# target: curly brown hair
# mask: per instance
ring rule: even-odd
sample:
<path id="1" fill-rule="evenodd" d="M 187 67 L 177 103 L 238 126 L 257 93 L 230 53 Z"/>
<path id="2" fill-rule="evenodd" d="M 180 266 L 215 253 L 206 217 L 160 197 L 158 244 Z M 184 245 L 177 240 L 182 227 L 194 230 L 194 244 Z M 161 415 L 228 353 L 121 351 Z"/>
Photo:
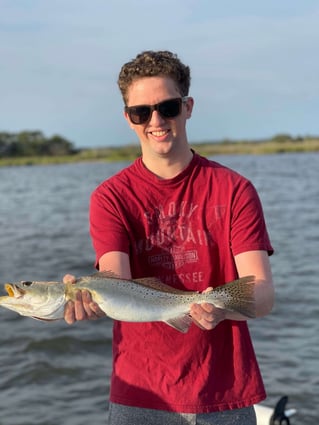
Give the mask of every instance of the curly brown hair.
<path id="1" fill-rule="evenodd" d="M 144 51 L 136 56 L 136 58 L 122 66 L 118 79 L 118 83 L 123 99 L 125 106 L 128 100 L 127 95 L 128 89 L 132 82 L 140 78 L 146 77 L 159 76 L 169 77 L 174 80 L 182 97 L 187 96 L 189 91 L 191 77 L 190 76 L 190 68 L 182 63 L 176 54 L 169 51 Z"/>

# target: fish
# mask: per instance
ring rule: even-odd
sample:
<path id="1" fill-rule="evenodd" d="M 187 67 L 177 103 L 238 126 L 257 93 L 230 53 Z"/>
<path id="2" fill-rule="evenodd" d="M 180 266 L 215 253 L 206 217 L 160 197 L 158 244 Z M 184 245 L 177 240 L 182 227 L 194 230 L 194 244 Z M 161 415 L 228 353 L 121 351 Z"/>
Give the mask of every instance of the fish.
<path id="1" fill-rule="evenodd" d="M 75 283 L 36 281 L 23 281 L 19 283 L 7 283 L 3 285 L 8 295 L 0 297 L 0 306 L 15 311 L 21 315 L 44 321 L 53 321 L 63 319 L 65 305 L 70 300 L 75 300 L 77 290 L 86 290 L 90 292 L 93 301 L 97 303 L 107 316 L 115 320 L 130 322 L 163 322 L 181 332 L 186 333 L 193 321 L 190 315 L 190 309 L 192 304 L 210 303 L 221 309 L 242 314 L 248 318 L 256 317 L 254 298 L 255 276 L 246 276 L 202 292 L 186 291 L 171 287 L 156 278 L 123 279 L 111 272 L 98 272 L 91 275 L 78 278 Z"/>

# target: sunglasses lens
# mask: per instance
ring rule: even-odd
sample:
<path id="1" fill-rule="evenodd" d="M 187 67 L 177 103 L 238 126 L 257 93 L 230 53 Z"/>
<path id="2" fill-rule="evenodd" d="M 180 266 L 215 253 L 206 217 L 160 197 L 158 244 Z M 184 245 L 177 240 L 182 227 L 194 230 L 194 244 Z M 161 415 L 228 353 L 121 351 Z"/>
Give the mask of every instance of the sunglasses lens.
<path id="1" fill-rule="evenodd" d="M 181 111 L 181 107 L 183 99 L 179 98 L 171 99 L 152 106 L 144 105 L 128 107 L 125 107 L 125 111 L 127 112 L 132 123 L 138 125 L 147 123 L 150 119 L 151 115 L 154 110 L 157 110 L 162 117 L 163 118 L 174 118 L 178 116 Z"/>
<path id="2" fill-rule="evenodd" d="M 142 124 L 148 121 L 151 113 L 151 108 L 147 106 L 138 106 L 136 107 L 132 107 L 128 108 L 128 112 L 131 122 L 135 124 Z"/>
<path id="3" fill-rule="evenodd" d="M 168 100 L 163 102 L 158 105 L 158 110 L 162 117 L 167 118 L 173 118 L 179 115 L 180 111 L 181 103 L 181 99 L 171 99 L 173 100 Z"/>

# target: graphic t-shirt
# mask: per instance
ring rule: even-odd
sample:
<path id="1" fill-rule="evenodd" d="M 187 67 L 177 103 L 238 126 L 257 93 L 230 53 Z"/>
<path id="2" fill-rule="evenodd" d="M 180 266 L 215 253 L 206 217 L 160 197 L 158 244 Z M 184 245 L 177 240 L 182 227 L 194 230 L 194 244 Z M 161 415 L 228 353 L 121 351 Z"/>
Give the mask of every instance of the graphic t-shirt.
<path id="1" fill-rule="evenodd" d="M 221 285 L 238 277 L 233 257 L 242 252 L 257 250 L 265 250 L 272 253 L 260 201 L 253 185 L 246 179 L 228 168 L 195 154 L 191 162 L 185 170 L 173 179 L 160 179 L 146 169 L 140 157 L 133 164 L 101 184 L 92 194 L 90 212 L 90 226 L 97 266 L 100 256 L 111 251 L 121 251 L 129 254 L 133 278 L 158 277 L 165 283 L 178 289 L 202 291 L 208 287 Z M 202 330 L 193 323 L 188 333 L 183 334 L 163 323 L 130 323 L 115 321 L 113 331 L 113 367 L 110 398 L 112 402 L 133 406 L 189 413 L 199 413 L 245 407 L 265 399 L 265 393 L 246 322 L 226 320 L 210 331 Z"/>

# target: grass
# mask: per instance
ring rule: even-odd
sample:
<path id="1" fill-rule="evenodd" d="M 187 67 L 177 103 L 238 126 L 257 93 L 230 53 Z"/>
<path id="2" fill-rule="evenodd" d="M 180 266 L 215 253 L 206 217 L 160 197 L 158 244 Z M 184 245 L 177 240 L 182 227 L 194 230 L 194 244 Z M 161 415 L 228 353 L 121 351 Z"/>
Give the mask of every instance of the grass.
<path id="1" fill-rule="evenodd" d="M 209 157 L 209 156 L 233 154 L 237 155 L 244 154 L 252 154 L 256 155 L 298 152 L 319 152 L 319 138 L 315 137 L 296 138 L 294 139 L 288 136 L 277 136 L 270 140 L 256 141 L 236 141 L 226 140 L 218 142 L 203 142 L 190 145 L 200 154 Z M 42 165 L 86 162 L 109 161 L 107 162 L 126 161 L 132 161 L 141 154 L 139 145 L 125 145 L 127 146 L 87 149 L 83 149 L 72 155 L 58 156 L 43 156 L 8 158 L 0 158 L 0 166 Z"/>

